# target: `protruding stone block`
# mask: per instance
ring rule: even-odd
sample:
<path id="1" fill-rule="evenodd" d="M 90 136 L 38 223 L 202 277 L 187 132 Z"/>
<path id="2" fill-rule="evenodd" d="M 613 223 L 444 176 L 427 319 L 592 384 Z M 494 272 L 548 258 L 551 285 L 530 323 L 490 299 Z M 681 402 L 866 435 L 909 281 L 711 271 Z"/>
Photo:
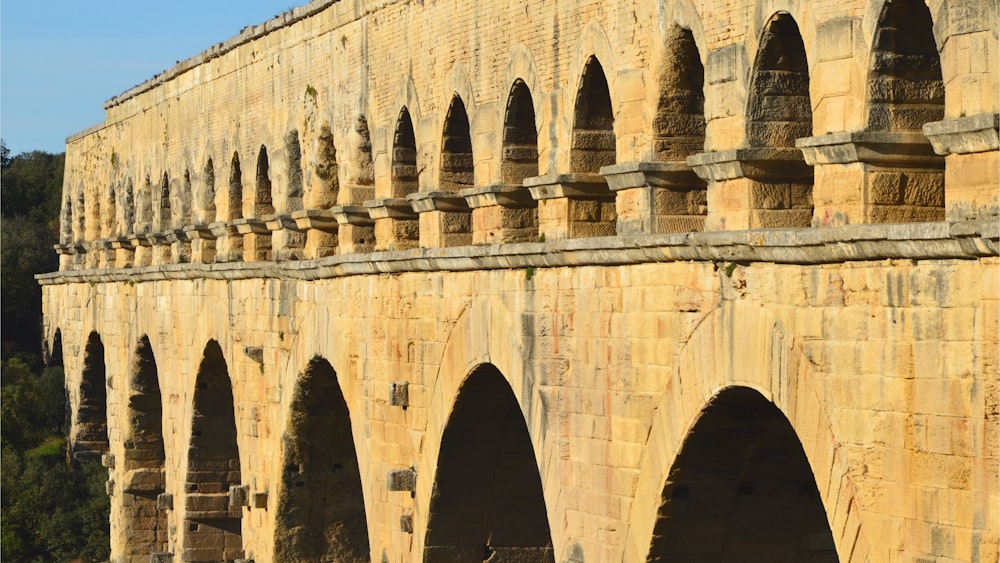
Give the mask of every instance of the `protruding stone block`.
<path id="1" fill-rule="evenodd" d="M 114 496 L 115 492 L 115 482 L 113 479 L 109 479 L 106 483 L 106 494 L 110 497 Z"/>
<path id="2" fill-rule="evenodd" d="M 435 191 L 433 192 L 420 192 L 408 195 L 406 199 L 411 203 L 413 210 L 419 214 L 420 234 L 420 248 L 434 248 L 470 245 L 472 241 L 471 211 L 465 199 L 456 192 L 446 191 Z"/>
<path id="3" fill-rule="evenodd" d="M 229 507 L 235 508 L 236 507 L 243 507 L 250 506 L 250 493 L 249 486 L 245 485 L 234 485 L 229 487 Z"/>
<path id="4" fill-rule="evenodd" d="M 387 489 L 390 491 L 415 491 L 416 485 L 416 471 L 412 468 L 390 470 L 387 474 Z"/>
<path id="5" fill-rule="evenodd" d="M 539 237 L 549 241 L 571 238 L 581 238 L 615 235 L 616 222 L 615 195 L 610 191 L 606 179 L 599 174 L 582 173 L 552 174 L 524 179 L 524 186 L 528 188 L 533 198 L 538 201 Z"/>
<path id="6" fill-rule="evenodd" d="M 272 257 L 272 247 L 271 232 L 267 226 L 267 218 L 251 218 L 234 219 L 233 225 L 242 237 L 243 241 L 243 260 L 248 262 L 253 261 L 270 261 Z"/>
<path id="7" fill-rule="evenodd" d="M 337 206 L 331 209 L 339 224 L 338 233 L 338 252 L 342 254 L 371 252 L 374 248 L 375 242 L 374 221 L 370 216 L 368 209 L 360 205 L 352 205 L 348 206 Z"/>
<path id="8" fill-rule="evenodd" d="M 235 262 L 243 260 L 243 236 L 236 227 L 232 224 L 224 222 L 217 222 L 209 225 L 210 232 L 216 237 L 216 261 L 221 262 Z"/>
<path id="9" fill-rule="evenodd" d="M 798 139 L 796 143 L 803 153 L 806 163 L 815 167 L 814 205 L 813 226 L 840 226 L 848 224 L 893 223 L 942 220 L 944 213 L 944 196 L 943 159 L 933 153 L 932 146 L 922 134 L 910 132 L 848 132 Z"/>
<path id="10" fill-rule="evenodd" d="M 707 209 L 705 184 L 685 162 L 632 162 L 601 168 L 601 174 L 606 178 L 610 190 L 616 194 L 617 234 L 624 235 L 699 231 L 703 230 Z"/>
<path id="11" fill-rule="evenodd" d="M 404 533 L 411 534 L 413 533 L 413 513 L 411 509 L 407 509 L 400 515 L 400 528 Z"/>
<path id="12" fill-rule="evenodd" d="M 260 509 L 267 508 L 268 498 L 268 492 L 254 492 L 251 496 L 250 502 L 250 506 L 253 508 Z"/>
<path id="13" fill-rule="evenodd" d="M 491 186 L 463 189 L 459 193 L 472 210 L 472 244 L 492 244 L 536 241 L 538 237 L 538 220 L 537 205 L 531 196 L 530 190 L 521 185 L 497 184 Z"/>
<path id="14" fill-rule="evenodd" d="M 129 471 L 126 473 L 123 485 L 124 492 L 132 494 L 143 493 L 149 493 L 163 490 L 165 486 L 164 470 L 157 468 L 143 468 Z"/>
<path id="15" fill-rule="evenodd" d="M 337 253 L 339 222 L 331 209 L 309 209 L 292 212 L 291 217 L 295 220 L 298 230 L 305 232 L 304 258 L 309 259 L 321 258 Z"/>
<path id="16" fill-rule="evenodd" d="M 153 552 L 150 557 L 150 563 L 173 563 L 173 554 L 168 552 Z"/>
<path id="17" fill-rule="evenodd" d="M 716 152 L 702 153 L 688 157 L 687 162 L 699 177 L 708 182 L 705 230 L 739 230 L 746 229 L 808 226 L 812 216 L 812 171 L 804 161 L 799 149 L 782 147 L 766 148 L 743 148 Z"/>
<path id="18" fill-rule="evenodd" d="M 101 457 L 101 466 L 110 469 L 114 469 L 115 465 L 115 458 L 114 454 L 104 453 Z"/>
<path id="19" fill-rule="evenodd" d="M 184 232 L 191 242 L 191 262 L 196 263 L 211 263 L 215 261 L 216 253 L 216 236 L 208 226 L 204 225 L 189 225 L 184 227 Z"/>
<path id="20" fill-rule="evenodd" d="M 923 130 L 937 154 L 946 155 L 945 180 L 945 215 L 947 220 L 958 221 L 996 217 L 1000 212 L 1000 164 L 1000 114 L 989 113 L 924 124 Z"/>
<path id="21" fill-rule="evenodd" d="M 390 405 L 402 407 L 405 410 L 408 406 L 408 382 L 394 382 L 390 383 Z"/>
<path id="22" fill-rule="evenodd" d="M 172 510 L 174 505 L 174 501 L 172 493 L 162 493 L 156 496 L 156 506 L 157 510 Z"/>
<path id="23" fill-rule="evenodd" d="M 403 198 L 381 198 L 365 201 L 364 206 L 375 223 L 376 250 L 400 250 L 414 248 L 419 245 L 419 216 L 414 210 L 410 202 Z"/>

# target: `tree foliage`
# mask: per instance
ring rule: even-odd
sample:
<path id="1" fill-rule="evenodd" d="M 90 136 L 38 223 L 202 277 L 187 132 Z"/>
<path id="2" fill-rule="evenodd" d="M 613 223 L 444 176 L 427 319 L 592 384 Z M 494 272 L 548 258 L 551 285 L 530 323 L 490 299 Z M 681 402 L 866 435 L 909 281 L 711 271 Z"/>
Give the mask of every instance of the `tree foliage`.
<path id="1" fill-rule="evenodd" d="M 41 291 L 33 275 L 56 270 L 58 263 L 51 246 L 57 239 L 64 156 L 32 151 L 12 157 L 0 140 L 0 202 L 3 211 L 0 226 L 0 322 L 4 341 L 0 389 L 0 546 L 5 561 L 32 562 L 69 561 L 103 561 L 109 557 L 109 500 L 104 490 L 107 472 L 99 463 L 70 461 L 66 449 L 66 390 L 61 366 L 42 367 L 40 344 Z"/>

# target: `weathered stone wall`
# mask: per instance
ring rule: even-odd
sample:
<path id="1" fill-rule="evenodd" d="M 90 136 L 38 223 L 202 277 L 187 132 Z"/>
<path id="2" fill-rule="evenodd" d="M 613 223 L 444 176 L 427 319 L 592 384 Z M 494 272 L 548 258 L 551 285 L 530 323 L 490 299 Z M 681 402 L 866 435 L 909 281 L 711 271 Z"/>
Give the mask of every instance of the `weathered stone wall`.
<path id="1" fill-rule="evenodd" d="M 996 560 L 999 540 L 997 186 L 1000 181 L 997 6 L 984 1 L 665 2 L 314 2 L 243 33 L 107 102 L 107 122 L 68 139 L 59 272 L 42 276 L 47 344 L 63 346 L 76 455 L 102 455 L 111 476 L 113 559 L 237 560 L 422 560 L 639 561 L 685 557 L 695 560 Z"/>

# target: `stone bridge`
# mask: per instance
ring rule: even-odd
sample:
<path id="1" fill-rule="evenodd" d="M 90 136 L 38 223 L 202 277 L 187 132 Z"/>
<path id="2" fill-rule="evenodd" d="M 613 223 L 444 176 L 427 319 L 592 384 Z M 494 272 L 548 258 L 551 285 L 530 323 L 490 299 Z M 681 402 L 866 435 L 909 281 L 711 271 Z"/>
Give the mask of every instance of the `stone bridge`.
<path id="1" fill-rule="evenodd" d="M 106 102 L 106 121 L 68 139 L 58 272 L 41 275 L 48 361 L 65 365 L 75 458 L 100 458 L 110 473 L 112 561 L 505 561 L 528 562 L 755 561 L 997 561 L 1000 530 L 998 367 L 998 185 L 1000 181 L 998 4 L 993 0 L 873 0 L 435 1 L 315 1 L 241 33 Z"/>

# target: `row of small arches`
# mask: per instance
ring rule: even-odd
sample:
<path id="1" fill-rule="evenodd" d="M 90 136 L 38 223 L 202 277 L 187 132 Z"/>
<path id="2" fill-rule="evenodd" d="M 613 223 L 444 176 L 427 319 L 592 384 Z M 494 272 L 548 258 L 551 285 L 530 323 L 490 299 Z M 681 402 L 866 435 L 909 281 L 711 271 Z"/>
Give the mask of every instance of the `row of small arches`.
<path id="1" fill-rule="evenodd" d="M 228 183 L 220 184 L 216 163 L 209 157 L 196 180 L 189 169 L 175 179 L 165 172 L 158 180 L 147 176 L 137 189 L 129 177 L 111 185 L 107 197 L 85 202 L 83 185 L 64 202 L 62 242 L 115 238 L 138 233 L 163 232 L 191 225 L 292 213 L 304 209 L 327 209 L 337 206 L 359 206 L 376 196 L 372 147 L 366 117 L 359 115 L 354 126 L 350 173 L 342 185 L 334 137 L 328 125 L 322 126 L 316 139 L 313 178 L 304 177 L 301 134 L 295 129 L 286 134 L 282 149 L 284 175 L 276 195 L 268 148 L 261 144 L 256 156 L 253 190 L 246 192 L 239 152 L 228 159 Z M 944 89 L 929 9 L 919 0 L 898 0 L 885 4 L 875 42 L 867 87 L 867 130 L 919 132 L 925 123 L 944 118 Z M 781 11 L 766 25 L 754 66 L 747 105 L 746 142 L 749 147 L 783 148 L 797 153 L 795 140 L 813 134 L 807 55 L 799 29 L 792 16 Z M 655 160 L 679 163 L 705 149 L 705 119 L 704 72 L 699 51 L 691 31 L 677 27 L 671 37 L 673 71 L 665 74 L 653 124 L 653 152 Z M 568 172 L 598 174 L 602 167 L 618 163 L 614 108 L 605 69 L 595 55 L 586 61 L 576 94 Z M 513 82 L 504 108 L 500 178 L 503 185 L 518 187 L 540 171 L 537 119 L 531 91 L 523 79 Z M 471 124 L 464 99 L 456 92 L 448 106 L 441 134 L 437 190 L 453 193 L 476 186 Z M 409 108 L 401 107 L 392 135 L 389 190 L 385 198 L 404 198 L 421 190 L 421 174 L 425 172 Z M 806 193 L 812 182 L 812 171 L 803 165 L 800 181 Z M 938 202 L 943 215 L 943 187 Z M 692 190 L 705 190 L 704 182 Z"/>

